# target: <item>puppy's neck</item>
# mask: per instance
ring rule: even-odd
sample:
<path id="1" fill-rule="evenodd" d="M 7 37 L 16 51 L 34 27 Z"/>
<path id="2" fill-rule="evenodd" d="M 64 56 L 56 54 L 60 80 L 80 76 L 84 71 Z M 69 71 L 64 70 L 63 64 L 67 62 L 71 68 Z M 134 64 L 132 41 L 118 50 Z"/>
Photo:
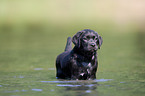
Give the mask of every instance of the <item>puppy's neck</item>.
<path id="1" fill-rule="evenodd" d="M 94 52 L 86 51 L 81 48 L 79 48 L 75 46 L 73 49 L 74 53 L 76 53 L 84 57 L 90 59 L 88 58 L 93 59 L 92 57 L 93 57 L 98 54 L 97 53 L 95 50 Z"/>

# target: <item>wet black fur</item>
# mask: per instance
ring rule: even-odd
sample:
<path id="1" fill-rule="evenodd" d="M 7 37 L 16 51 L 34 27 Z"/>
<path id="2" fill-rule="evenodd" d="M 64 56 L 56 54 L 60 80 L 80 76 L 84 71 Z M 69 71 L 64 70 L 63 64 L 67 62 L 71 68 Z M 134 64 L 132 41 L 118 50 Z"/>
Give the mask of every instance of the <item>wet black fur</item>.
<path id="1" fill-rule="evenodd" d="M 85 30 L 80 31 L 73 36 L 72 41 L 75 45 L 75 46 L 72 50 L 71 47 L 71 38 L 69 37 L 67 41 L 67 46 L 66 44 L 65 52 L 62 53 L 57 57 L 56 62 L 56 76 L 58 79 L 62 79 L 85 80 L 91 80 L 96 79 L 96 73 L 98 65 L 97 56 L 97 50 L 100 49 L 100 45 L 101 47 L 103 40 L 102 42 L 102 37 L 98 35 L 98 33 L 94 31 L 89 29 L 85 29 Z"/>

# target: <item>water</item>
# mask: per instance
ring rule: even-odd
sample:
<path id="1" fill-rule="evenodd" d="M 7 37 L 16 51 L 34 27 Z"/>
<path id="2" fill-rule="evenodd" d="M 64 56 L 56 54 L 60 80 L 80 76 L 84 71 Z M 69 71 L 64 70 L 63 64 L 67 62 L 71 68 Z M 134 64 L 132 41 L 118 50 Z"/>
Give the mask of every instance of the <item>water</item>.
<path id="1" fill-rule="evenodd" d="M 144 52 L 145 46 L 144 40 L 145 35 L 143 34 L 134 33 L 112 34 L 102 33 L 104 40 L 101 50 L 98 51 L 99 66 L 97 74 L 97 80 L 82 80 L 78 81 L 70 80 L 57 80 L 55 76 L 56 72 L 55 67 L 55 59 L 58 54 L 63 51 L 64 46 L 65 42 L 64 36 L 60 37 L 60 42 L 56 39 L 57 35 L 54 34 L 53 41 L 48 42 L 52 37 L 47 34 L 36 34 L 30 33 L 19 35 L 1 33 L 0 44 L 1 44 L 0 51 L 0 96 L 144 96 L 145 94 L 145 50 Z"/>

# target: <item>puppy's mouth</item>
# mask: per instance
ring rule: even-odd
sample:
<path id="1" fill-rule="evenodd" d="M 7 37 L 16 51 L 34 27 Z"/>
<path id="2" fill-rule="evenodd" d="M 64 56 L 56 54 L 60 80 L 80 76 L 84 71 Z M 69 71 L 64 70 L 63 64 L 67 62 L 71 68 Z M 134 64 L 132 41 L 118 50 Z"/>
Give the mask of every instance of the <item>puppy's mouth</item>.
<path id="1" fill-rule="evenodd" d="M 87 46 L 89 47 L 84 47 L 84 50 L 91 52 L 94 52 L 98 50 L 98 48 L 96 47 Z"/>
<path id="2" fill-rule="evenodd" d="M 96 49 L 92 49 L 92 50 L 89 51 L 91 52 L 96 52 L 97 50 Z"/>
<path id="3" fill-rule="evenodd" d="M 89 48 L 89 51 L 93 52 L 98 50 L 96 49 L 98 48 L 96 48 L 92 47 L 94 48 Z"/>

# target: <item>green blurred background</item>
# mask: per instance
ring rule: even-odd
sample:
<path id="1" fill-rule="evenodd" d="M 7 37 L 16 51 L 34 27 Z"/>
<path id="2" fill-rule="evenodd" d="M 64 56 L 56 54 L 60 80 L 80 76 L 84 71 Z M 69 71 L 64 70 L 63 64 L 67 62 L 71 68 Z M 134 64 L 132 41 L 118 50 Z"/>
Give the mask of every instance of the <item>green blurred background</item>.
<path id="1" fill-rule="evenodd" d="M 45 71 L 49 68 L 55 68 L 55 60 L 56 56 L 64 50 L 66 42 L 66 39 L 68 36 L 72 36 L 77 32 L 84 29 L 91 29 L 97 31 L 103 38 L 104 42 L 101 49 L 100 51 L 99 49 L 101 66 L 107 66 L 107 62 L 115 60 L 115 56 L 126 56 L 131 53 L 135 50 L 138 50 L 138 46 L 142 46 L 144 42 L 145 29 L 144 24 L 145 26 L 145 5 L 144 7 L 145 1 L 143 0 L 0 0 L 0 71 L 29 71 L 35 68 L 44 68 Z M 145 51 L 141 50 L 140 54 Z M 142 49 L 145 47 L 141 47 Z M 116 60 L 116 61 L 121 62 L 117 60 Z"/>
<path id="2" fill-rule="evenodd" d="M 0 95 L 5 96 L 43 96 L 47 95 L 52 96 L 94 96 L 115 96 L 144 96 L 145 92 L 145 74 L 145 6 L 145 0 L 0 0 Z M 64 51 L 65 46 L 67 37 L 70 36 L 72 37 L 77 32 L 84 29 L 91 29 L 97 31 L 101 35 L 103 39 L 103 43 L 100 50 L 98 50 L 98 56 L 99 66 L 97 74 L 97 79 L 102 82 L 92 82 L 88 81 L 74 82 L 70 83 L 64 82 L 64 86 L 56 80 L 55 76 L 56 72 L 55 67 L 55 60 L 58 54 Z M 40 81 L 52 81 L 52 83 L 44 83 Z M 102 80 L 109 80 L 107 79 L 113 79 L 106 82 Z M 71 85 L 75 87 L 68 86 L 71 84 Z"/>

